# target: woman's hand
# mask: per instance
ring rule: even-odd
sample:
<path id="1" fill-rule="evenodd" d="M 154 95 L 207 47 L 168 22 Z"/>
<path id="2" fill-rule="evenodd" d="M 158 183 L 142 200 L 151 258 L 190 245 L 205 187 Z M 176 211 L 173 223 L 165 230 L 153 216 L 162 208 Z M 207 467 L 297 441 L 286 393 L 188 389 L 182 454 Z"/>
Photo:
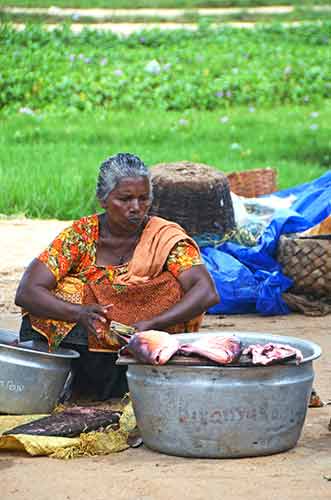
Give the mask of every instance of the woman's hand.
<path id="1" fill-rule="evenodd" d="M 104 306 L 97 304 L 92 304 L 88 305 L 84 305 L 80 307 L 80 311 L 78 315 L 78 320 L 77 322 L 83 326 L 88 333 L 98 337 L 102 338 L 109 323 L 111 318 L 111 309 L 114 304 L 109 304 Z"/>

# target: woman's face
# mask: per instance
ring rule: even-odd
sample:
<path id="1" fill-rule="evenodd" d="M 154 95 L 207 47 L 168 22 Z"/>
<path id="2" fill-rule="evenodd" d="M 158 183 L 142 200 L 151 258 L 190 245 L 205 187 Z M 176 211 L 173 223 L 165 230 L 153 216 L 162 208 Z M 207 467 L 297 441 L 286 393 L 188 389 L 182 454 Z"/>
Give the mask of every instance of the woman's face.
<path id="1" fill-rule="evenodd" d="M 102 202 L 102 207 L 106 210 L 108 217 L 110 223 L 126 230 L 136 231 L 141 225 L 145 216 L 149 209 L 151 204 L 149 180 L 145 177 L 124 177 L 117 185 L 109 195 L 106 201 Z"/>

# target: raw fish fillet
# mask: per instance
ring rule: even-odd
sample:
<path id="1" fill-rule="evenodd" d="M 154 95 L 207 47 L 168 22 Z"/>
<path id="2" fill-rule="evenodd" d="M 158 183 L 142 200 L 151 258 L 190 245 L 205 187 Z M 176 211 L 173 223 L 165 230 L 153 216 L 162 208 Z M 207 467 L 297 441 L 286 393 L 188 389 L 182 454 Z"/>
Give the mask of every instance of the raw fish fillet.
<path id="1" fill-rule="evenodd" d="M 32 422 L 18 426 L 2 434 L 24 434 L 44 436 L 56 436 L 71 437 L 78 436 L 83 432 L 87 432 L 111 425 L 119 422 L 120 413 L 108 410 L 90 407 L 83 407 L 77 406 L 56 414 L 36 420 Z"/>
<path id="2" fill-rule="evenodd" d="M 207 358 L 220 364 L 228 364 L 238 359 L 241 353 L 241 343 L 236 337 L 232 336 L 228 337 L 220 336 L 209 336 L 201 338 L 193 343 L 180 345 L 180 353 L 188 355 L 193 353 Z"/>
<path id="3" fill-rule="evenodd" d="M 143 363 L 157 365 L 163 365 L 177 352 L 180 346 L 179 342 L 167 332 L 152 330 L 142 332 L 138 332 L 131 337 L 125 349 L 131 353 L 134 357 L 134 358 Z"/>
<path id="4" fill-rule="evenodd" d="M 279 344 L 269 343 L 264 345 L 256 344 L 251 345 L 244 349 L 243 355 L 252 355 L 252 364 L 258 364 L 267 365 L 272 363 L 276 360 L 282 360 L 295 355 L 296 359 L 296 363 L 299 364 L 303 360 L 303 356 L 300 350 L 284 344 Z"/>

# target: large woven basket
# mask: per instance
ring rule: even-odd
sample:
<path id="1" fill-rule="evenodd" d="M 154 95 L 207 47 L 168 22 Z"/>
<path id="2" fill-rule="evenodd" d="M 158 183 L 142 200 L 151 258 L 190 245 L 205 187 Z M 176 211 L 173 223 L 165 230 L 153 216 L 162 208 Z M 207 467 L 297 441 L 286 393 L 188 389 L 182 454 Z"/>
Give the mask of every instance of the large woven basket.
<path id="1" fill-rule="evenodd" d="M 234 214 L 228 179 L 224 174 L 208 165 L 184 161 L 173 163 L 162 163 L 151 168 L 154 198 L 150 213 L 178 223 L 191 235 L 206 233 L 215 233 L 222 235 L 234 228 Z"/>
<path id="2" fill-rule="evenodd" d="M 232 192 L 238 195 L 250 198 L 272 193 L 272 192 L 276 191 L 276 171 L 271 168 L 262 168 L 260 169 L 255 169 L 239 172 L 234 172 L 227 175 L 230 184 L 230 188 Z"/>
<path id="3" fill-rule="evenodd" d="M 330 296 L 331 292 L 331 235 L 325 235 L 300 237 L 294 234 L 294 235 L 281 236 L 278 246 L 277 259 L 283 267 L 283 272 L 295 281 L 291 292 L 299 294 L 310 294 L 316 297 Z"/>

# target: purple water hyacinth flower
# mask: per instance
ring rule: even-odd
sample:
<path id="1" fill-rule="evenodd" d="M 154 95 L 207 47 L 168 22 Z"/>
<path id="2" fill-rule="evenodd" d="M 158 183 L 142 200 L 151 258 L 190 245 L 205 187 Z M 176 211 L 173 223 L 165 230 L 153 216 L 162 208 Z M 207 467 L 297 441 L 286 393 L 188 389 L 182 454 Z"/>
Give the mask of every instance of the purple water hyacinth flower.
<path id="1" fill-rule="evenodd" d="M 231 98 L 232 97 L 232 93 L 229 89 L 227 92 L 226 90 L 226 97 Z"/>
<path id="2" fill-rule="evenodd" d="M 224 92 L 222 91 L 217 91 L 215 94 L 215 96 L 219 98 L 223 98 L 224 96 Z"/>
<path id="3" fill-rule="evenodd" d="M 113 72 L 114 75 L 117 76 L 123 76 L 123 71 L 120 69 L 115 69 Z"/>
<path id="4" fill-rule="evenodd" d="M 228 122 L 229 121 L 229 117 L 228 116 L 224 116 L 220 118 L 220 122 L 224 124 Z"/>
<path id="5" fill-rule="evenodd" d="M 310 130 L 314 131 L 318 129 L 318 124 L 314 123 L 309 126 Z"/>
<path id="6" fill-rule="evenodd" d="M 156 60 L 150 60 L 146 65 L 144 69 L 145 69 L 145 71 L 151 74 L 156 75 L 160 73 L 161 71 L 161 67 L 158 61 Z"/>
<path id="7" fill-rule="evenodd" d="M 85 64 L 90 64 L 92 60 L 92 58 L 90 57 L 86 57 L 84 60 Z"/>
<path id="8" fill-rule="evenodd" d="M 319 113 L 317 112 L 312 112 L 310 115 L 311 118 L 317 118 L 319 115 Z"/>
<path id="9" fill-rule="evenodd" d="M 178 122 L 179 125 L 183 126 L 187 126 L 189 122 L 187 122 L 189 121 L 183 118 L 180 118 Z"/>
<path id="10" fill-rule="evenodd" d="M 140 43 L 144 44 L 146 41 L 145 37 L 140 37 L 139 39 Z"/>
<path id="11" fill-rule="evenodd" d="M 70 54 L 69 57 L 70 62 L 74 62 L 76 57 L 74 54 Z"/>
<path id="12" fill-rule="evenodd" d="M 108 59 L 104 57 L 104 58 L 101 59 L 100 64 L 102 66 L 103 66 L 107 65 L 108 61 Z"/>

